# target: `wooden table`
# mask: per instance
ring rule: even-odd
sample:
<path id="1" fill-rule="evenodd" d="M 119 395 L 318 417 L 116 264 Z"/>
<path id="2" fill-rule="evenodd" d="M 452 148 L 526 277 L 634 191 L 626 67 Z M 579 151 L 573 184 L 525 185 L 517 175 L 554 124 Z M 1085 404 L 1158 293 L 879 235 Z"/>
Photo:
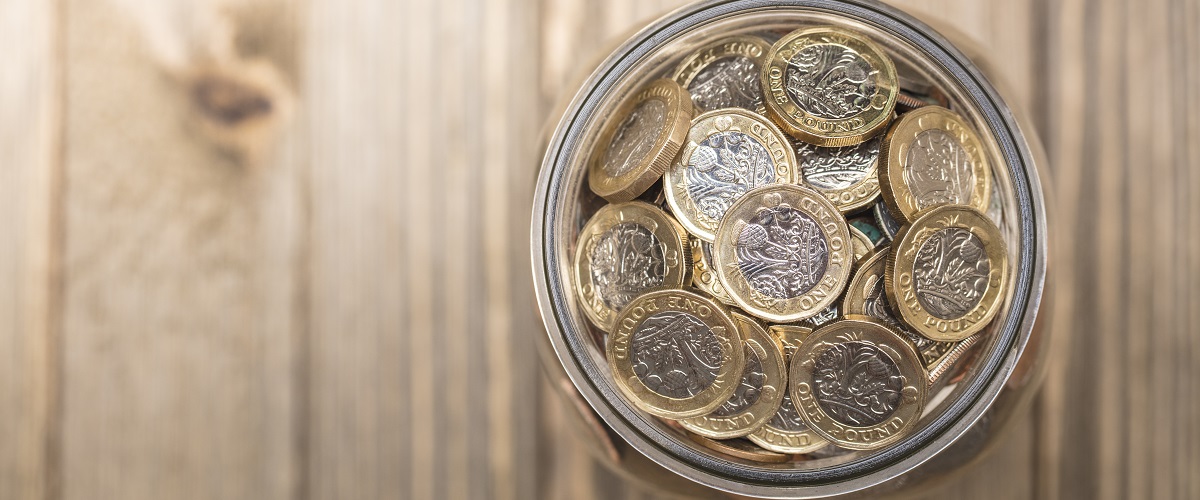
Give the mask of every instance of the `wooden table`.
<path id="1" fill-rule="evenodd" d="M 541 153 L 537 138 L 563 85 L 607 40 L 678 4 L 676 0 L 453 0 L 414 3 L 391 0 L 0 0 L 0 196 L 0 499 L 651 498 L 592 462 L 564 431 L 562 411 L 540 379 L 532 340 L 542 332 L 532 296 L 527 236 L 533 181 Z M 1055 248 L 1052 329 L 1063 344 L 1035 408 L 996 452 L 933 498 L 1200 498 L 1200 291 L 1200 15 L 1195 0 L 1008 0 L 1004 1 L 904 0 L 899 5 L 927 11 L 977 37 L 1003 67 L 1015 99 L 1029 105 L 1049 153 Z"/>

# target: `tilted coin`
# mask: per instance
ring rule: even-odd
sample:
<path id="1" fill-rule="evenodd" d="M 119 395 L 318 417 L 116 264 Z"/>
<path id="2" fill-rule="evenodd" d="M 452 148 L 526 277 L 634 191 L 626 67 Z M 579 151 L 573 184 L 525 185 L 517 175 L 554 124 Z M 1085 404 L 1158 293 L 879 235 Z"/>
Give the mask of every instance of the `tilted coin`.
<path id="1" fill-rule="evenodd" d="M 935 104 L 934 102 L 929 102 L 915 96 L 910 95 L 902 91 L 897 96 L 897 112 L 910 111 L 919 108 Z"/>
<path id="2" fill-rule="evenodd" d="M 782 354 L 762 326 L 752 319 L 732 312 L 733 319 L 743 337 L 745 365 L 742 372 L 740 384 L 732 397 L 711 413 L 678 421 L 684 428 L 697 434 L 714 439 L 728 439 L 748 435 L 775 415 L 786 392 L 786 367 Z"/>
<path id="3" fill-rule="evenodd" d="M 744 439 L 733 439 L 719 441 L 688 433 L 689 438 L 705 447 L 728 456 L 744 460 L 763 463 L 785 463 L 791 460 L 791 455 L 777 453 L 765 450 Z"/>
<path id="4" fill-rule="evenodd" d="M 790 394 L 806 424 L 816 432 L 838 446 L 859 450 L 877 449 L 897 441 L 913 429 L 921 415 L 926 398 L 927 376 L 913 347 L 889 328 L 879 323 L 854 319 L 846 319 L 829 324 L 812 333 L 793 357 L 790 368 L 791 379 Z"/>
<path id="5" fill-rule="evenodd" d="M 874 248 L 874 244 L 869 237 L 855 226 L 848 224 L 848 228 L 851 238 L 852 254 L 856 263 L 871 253 Z"/>
<path id="6" fill-rule="evenodd" d="M 802 320 L 818 314 L 837 299 L 848 280 L 853 260 L 850 232 L 842 215 L 827 199 L 810 189 L 795 185 L 770 185 L 749 192 L 729 209 L 719 228 L 713 248 L 718 277 L 728 293 L 740 307 L 753 315 L 771 322 L 786 323 Z"/>
<path id="7" fill-rule="evenodd" d="M 849 225 L 861 231 L 871 242 L 873 248 L 878 248 L 887 242 L 888 238 L 879 227 L 873 215 L 865 213 L 846 219 Z"/>
<path id="8" fill-rule="evenodd" d="M 705 241 L 713 241 L 717 226 L 730 206 L 752 189 L 766 185 L 794 182 L 796 161 L 793 151 L 785 136 L 765 118 L 749 111 L 734 108 L 705 113 L 695 118 L 687 134 L 687 142 L 678 158 L 664 176 L 664 187 L 668 204 L 675 215 L 690 233 Z"/>
<path id="9" fill-rule="evenodd" d="M 987 209 L 991 190 L 991 180 L 987 157 L 980 139 L 957 114 L 939 106 L 927 106 L 902 115 L 888 131 L 883 140 L 879 171 L 882 196 L 890 213 L 897 221 L 911 222 L 920 210 L 942 204 L 967 205 L 982 211 Z"/>
<path id="10" fill-rule="evenodd" d="M 800 322 L 800 324 L 814 329 L 837 319 L 841 316 L 841 312 L 839 306 L 836 301 L 817 314 Z"/>
<path id="11" fill-rule="evenodd" d="M 687 244 L 687 233 L 675 220 L 659 208 L 642 202 L 628 202 L 604 206 L 591 218 L 581 231 L 576 249 L 575 264 L 576 288 L 583 311 L 597 327 L 606 332 L 611 330 L 618 312 L 635 297 L 649 290 L 660 288 L 680 288 L 689 280 L 691 268 L 691 254 Z"/>
<path id="12" fill-rule="evenodd" d="M 637 197 L 658 180 L 667 169 L 684 141 L 694 111 L 688 93 L 674 81 L 661 79 L 653 82 L 626 100 L 603 127 L 590 160 L 589 184 L 592 191 L 613 203 L 628 201 Z"/>
<path id="13" fill-rule="evenodd" d="M 877 169 L 881 138 L 875 137 L 857 145 L 841 147 L 823 147 L 815 146 L 799 141 L 795 142 L 796 154 L 803 182 L 824 195 L 844 213 L 854 212 L 873 203 L 878 197 L 880 193 Z"/>
<path id="14" fill-rule="evenodd" d="M 747 437 L 754 443 L 769 450 L 781 453 L 798 454 L 809 453 L 825 447 L 829 443 L 818 434 L 811 430 L 800 415 L 790 396 L 790 390 L 786 393 L 777 412 L 773 417 Z M 812 329 L 806 327 L 793 325 L 772 325 L 769 330 L 771 336 L 784 355 L 785 362 L 791 358 L 803 342 L 811 334 Z"/>
<path id="15" fill-rule="evenodd" d="M 898 91 L 896 68 L 890 58 L 874 43 L 862 35 L 834 27 L 817 27 L 797 30 L 783 37 L 772 46 L 761 76 L 769 116 L 774 119 L 790 134 L 814 145 L 828 147 L 846 146 L 860 143 L 882 131 L 892 116 Z"/>
<path id="16" fill-rule="evenodd" d="M 710 413 L 731 398 L 740 385 L 745 361 L 742 337 L 732 319 L 721 305 L 706 297 L 684 290 L 657 290 L 638 296 L 619 313 L 606 346 L 606 354 L 616 384 L 635 406 L 655 416 L 678 420 Z"/>
<path id="17" fill-rule="evenodd" d="M 721 284 L 713 267 L 712 247 L 711 243 L 692 237 L 689 241 L 692 257 L 693 266 L 692 285 L 698 289 L 712 296 L 719 301 L 727 305 L 736 306 L 736 304 Z"/>
<path id="18" fill-rule="evenodd" d="M 894 239 L 895 235 L 903 225 L 893 218 L 884 203 L 880 202 L 875 204 L 872 211 L 879 228 L 884 234 L 888 241 Z"/>
<path id="19" fill-rule="evenodd" d="M 711 43 L 698 49 L 682 62 L 675 72 L 672 78 L 689 92 L 698 113 L 725 108 L 741 108 L 762 114 L 765 110 L 762 89 L 759 79 L 764 58 L 770 47 L 766 40 L 753 36 L 732 36 Z"/>
<path id="20" fill-rule="evenodd" d="M 970 207 L 944 205 L 921 212 L 912 224 L 901 229 L 897 235 L 892 252 L 887 259 L 885 278 L 887 298 L 898 318 L 918 333 L 932 340 L 945 341 L 960 341 L 979 331 L 997 314 L 1004 300 L 1008 277 L 1008 255 L 998 229 L 984 214 Z"/>

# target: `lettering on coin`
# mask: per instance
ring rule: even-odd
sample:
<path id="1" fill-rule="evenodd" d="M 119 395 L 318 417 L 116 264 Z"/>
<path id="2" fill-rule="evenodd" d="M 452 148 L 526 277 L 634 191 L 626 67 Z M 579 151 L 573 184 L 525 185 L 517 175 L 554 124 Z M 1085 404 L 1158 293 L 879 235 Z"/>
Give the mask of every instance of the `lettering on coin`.
<path id="1" fill-rule="evenodd" d="M 604 302 L 606 306 L 614 310 L 620 310 L 639 294 L 664 284 L 666 273 L 665 245 L 646 226 L 633 222 L 623 222 L 610 228 L 602 234 L 590 254 L 592 281 L 596 293 Z"/>
<path id="2" fill-rule="evenodd" d="M 753 111 L 764 104 L 758 77 L 760 69 L 758 63 L 749 57 L 737 56 L 719 59 L 708 65 L 695 76 L 689 84 L 688 90 L 696 107 L 703 111 L 737 107 Z"/>
<path id="3" fill-rule="evenodd" d="M 796 105 L 811 115 L 827 119 L 842 119 L 851 117 L 869 108 L 876 93 L 878 70 L 874 68 L 857 52 L 842 45 L 822 43 L 807 46 L 799 51 L 789 60 L 786 72 L 786 90 Z"/>
<path id="4" fill-rule="evenodd" d="M 913 278 L 916 297 L 923 308 L 935 317 L 946 320 L 961 318 L 978 305 L 987 289 L 991 265 L 981 240 L 966 228 L 952 227 L 939 230 L 923 242 L 918 251 L 914 263 Z"/>
<path id="5" fill-rule="evenodd" d="M 731 205 L 750 189 L 775 182 L 775 166 L 768 151 L 759 141 L 744 133 L 732 131 L 726 131 L 710 135 L 702 141 L 689 158 L 685 176 L 688 193 L 700 211 L 714 220 L 720 220 Z"/>
<path id="6" fill-rule="evenodd" d="M 811 216 L 786 204 L 760 209 L 738 235 L 736 246 L 736 255 L 739 269 L 751 287 L 761 294 L 778 299 L 789 299 L 803 295 L 813 289 L 825 274 L 830 258 L 830 247 L 817 223 Z"/>
<path id="7" fill-rule="evenodd" d="M 860 427 L 877 425 L 883 422 L 896 411 L 901 402 L 904 380 L 894 360 L 873 344 L 860 341 L 852 341 L 832 345 L 819 354 L 814 364 L 813 379 L 816 390 L 816 400 L 823 410 L 832 418 L 845 425 Z"/>
<path id="8" fill-rule="evenodd" d="M 647 156 L 665 127 L 666 122 L 667 104 L 657 99 L 650 99 L 642 102 L 626 117 L 618 127 L 604 156 L 603 165 L 604 172 L 611 177 L 619 177 L 629 172 Z"/>
<path id="9" fill-rule="evenodd" d="M 663 396 L 679 399 L 692 397 L 710 386 L 716 379 L 723 360 L 723 354 L 720 341 L 710 327 L 694 315 L 685 312 L 665 311 L 650 315 L 633 334 L 631 341 L 633 371 L 646 387 Z"/>
<path id="10" fill-rule="evenodd" d="M 904 180 L 915 198 L 918 209 L 940 204 L 970 204 L 975 184 L 975 179 L 972 160 L 959 141 L 943 130 L 934 128 L 919 132 L 910 145 L 904 170 Z"/>
<path id="11" fill-rule="evenodd" d="M 839 190 L 848 188 L 862 181 L 876 165 L 880 152 L 881 138 L 878 137 L 854 146 L 829 148 L 815 146 L 797 141 L 797 155 L 805 182 L 819 189 L 828 190 Z"/>
<path id="12" fill-rule="evenodd" d="M 784 396 L 780 407 L 776 414 L 768 421 L 766 425 L 785 432 L 802 432 L 809 429 L 794 404 L 788 390 Z"/>
<path id="13" fill-rule="evenodd" d="M 750 346 L 745 346 L 744 351 L 745 367 L 743 371 L 740 383 L 733 396 L 710 414 L 716 417 L 727 417 L 741 413 L 756 403 L 760 398 L 762 389 L 765 384 L 766 379 L 761 360 Z"/>

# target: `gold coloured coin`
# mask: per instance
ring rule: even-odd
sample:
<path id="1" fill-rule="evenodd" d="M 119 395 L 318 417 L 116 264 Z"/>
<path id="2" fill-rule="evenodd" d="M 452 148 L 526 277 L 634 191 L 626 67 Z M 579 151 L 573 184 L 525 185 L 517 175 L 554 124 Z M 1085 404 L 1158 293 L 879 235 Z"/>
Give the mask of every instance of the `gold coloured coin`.
<path id="1" fill-rule="evenodd" d="M 576 289 L 583 311 L 597 327 L 606 332 L 610 331 L 617 313 L 635 297 L 647 291 L 659 288 L 680 288 L 689 280 L 691 268 L 690 252 L 686 245 L 687 234 L 678 223 L 661 209 L 642 202 L 628 202 L 604 206 L 591 218 L 581 231 L 576 249 L 575 264 Z"/>
<path id="2" fill-rule="evenodd" d="M 786 137 L 766 118 L 746 110 L 732 108 L 705 113 L 695 118 L 687 134 L 687 141 L 677 159 L 664 176 L 664 188 L 668 205 L 671 210 L 690 233 L 705 241 L 713 241 L 717 227 L 728 208 L 749 191 L 762 185 L 794 183 L 796 161 L 793 151 Z"/>
<path id="3" fill-rule="evenodd" d="M 841 147 L 819 147 L 799 141 L 794 142 L 801 177 L 805 185 L 813 188 L 824 195 L 844 213 L 854 212 L 870 205 L 879 197 L 878 162 L 880 151 L 881 137 L 875 137 L 856 145 Z"/>
<path id="4" fill-rule="evenodd" d="M 748 435 L 776 414 L 786 393 L 786 367 L 783 356 L 765 330 L 755 320 L 733 312 L 731 315 L 743 338 L 745 363 L 740 384 L 732 397 L 711 413 L 678 421 L 685 429 L 712 439 L 729 439 Z"/>
<path id="5" fill-rule="evenodd" d="M 845 319 L 825 326 L 812 333 L 793 357 L 790 368 L 791 379 L 790 394 L 806 424 L 823 437 L 841 447 L 859 450 L 877 449 L 897 441 L 912 430 L 921 415 L 926 398 L 927 376 L 912 346 L 891 329 L 879 323 L 854 319 Z"/>
<path id="6" fill-rule="evenodd" d="M 818 27 L 797 30 L 783 37 L 772 46 L 761 76 L 769 116 L 790 134 L 813 145 L 828 147 L 846 146 L 860 143 L 882 131 L 892 116 L 898 91 L 896 67 L 890 58 L 874 43 L 865 36 L 842 29 L 830 27 Z"/>
<path id="7" fill-rule="evenodd" d="M 874 245 L 869 237 L 855 226 L 847 224 L 848 229 L 851 237 L 850 239 L 852 248 L 852 252 L 855 262 L 858 262 L 872 252 Z"/>
<path id="8" fill-rule="evenodd" d="M 734 439 L 719 441 L 688 433 L 689 438 L 695 442 L 712 450 L 737 459 L 763 463 L 785 463 L 791 460 L 791 455 L 777 453 L 765 450 L 743 439 Z"/>
<path id="9" fill-rule="evenodd" d="M 889 303 L 899 319 L 918 333 L 932 340 L 953 342 L 962 340 L 980 331 L 996 315 L 1003 303 L 1008 276 L 1008 256 L 998 229 L 984 214 L 970 207 L 950 205 L 943 205 L 922 212 L 911 225 L 903 227 L 898 233 L 885 272 L 885 289 Z"/>
<path id="10" fill-rule="evenodd" d="M 801 454 L 813 452 L 827 445 L 827 440 L 810 429 L 799 413 L 790 395 L 786 394 L 783 399 L 778 410 L 772 418 L 747 437 L 753 442 L 762 447 L 775 452 L 793 454 Z M 785 362 L 790 359 L 813 330 L 806 327 L 794 325 L 771 325 L 770 334 L 776 345 L 785 355 Z"/>
<path id="11" fill-rule="evenodd" d="M 697 113 L 726 108 L 741 108 L 761 114 L 765 112 L 762 88 L 759 79 L 763 62 L 770 45 L 763 39 L 753 36 L 734 36 L 718 40 L 696 50 L 678 66 L 672 78 L 689 92 Z"/>
<path id="12" fill-rule="evenodd" d="M 991 189 L 991 176 L 987 156 L 977 135 L 957 114 L 943 107 L 930 105 L 904 114 L 892 126 L 884 137 L 881 149 L 879 174 L 882 196 L 891 216 L 902 223 L 912 222 L 920 210 L 943 204 L 967 205 L 981 211 L 987 210 Z"/>
<path id="13" fill-rule="evenodd" d="M 677 420 L 703 415 L 711 412 L 730 399 L 740 384 L 745 361 L 743 340 L 737 327 L 722 306 L 708 298 L 686 290 L 657 290 L 636 297 L 619 314 L 606 346 L 606 355 L 617 386 L 635 406 L 655 416 Z"/>
<path id="14" fill-rule="evenodd" d="M 603 127 L 590 160 L 589 173 L 589 184 L 592 191 L 611 202 L 618 203 L 634 199 L 655 183 L 670 166 L 684 139 L 693 113 L 693 107 L 686 91 L 672 80 L 661 79 L 654 81 L 625 101 Z"/>
<path id="15" fill-rule="evenodd" d="M 693 237 L 689 239 L 693 265 L 692 285 L 726 305 L 736 306 L 736 304 L 728 294 L 719 280 L 713 267 L 712 248 L 711 243 Z"/>
<path id="16" fill-rule="evenodd" d="M 811 189 L 795 185 L 769 185 L 749 192 L 731 207 L 719 226 L 713 248 L 718 277 L 734 301 L 750 314 L 771 322 L 786 323 L 802 320 L 818 314 L 837 299 L 848 280 L 853 260 L 851 239 L 847 223 L 838 210 L 825 198 Z"/>

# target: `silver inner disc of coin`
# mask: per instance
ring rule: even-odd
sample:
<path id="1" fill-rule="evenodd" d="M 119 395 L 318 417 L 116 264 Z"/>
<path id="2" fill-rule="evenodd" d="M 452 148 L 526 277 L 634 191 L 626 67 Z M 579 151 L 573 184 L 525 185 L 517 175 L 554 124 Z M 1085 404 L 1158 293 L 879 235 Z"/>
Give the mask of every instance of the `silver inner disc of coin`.
<path id="1" fill-rule="evenodd" d="M 701 212 L 714 220 L 720 220 L 731 205 L 749 190 L 775 182 L 775 165 L 767 149 L 755 139 L 741 132 L 727 131 L 713 134 L 705 138 L 690 155 L 685 173 L 688 194 Z"/>
<path id="2" fill-rule="evenodd" d="M 797 153 L 803 176 L 805 182 L 819 189 L 828 190 L 839 190 L 848 188 L 864 180 L 875 166 L 879 156 L 881 138 L 877 137 L 855 146 L 830 148 L 814 146 L 803 142 L 797 142 Z"/>
<path id="3" fill-rule="evenodd" d="M 921 244 L 914 261 L 913 278 L 916 297 L 923 308 L 935 317 L 948 320 L 962 317 L 978 305 L 987 289 L 990 270 L 990 261 L 981 240 L 967 229 L 954 227 L 938 230 Z"/>
<path id="4" fill-rule="evenodd" d="M 719 417 L 727 417 L 741 413 L 756 403 L 760 398 L 762 389 L 766 383 L 766 379 L 761 360 L 753 349 L 745 345 L 745 364 L 740 383 L 733 396 L 716 410 L 712 412 L 712 416 Z"/>
<path id="5" fill-rule="evenodd" d="M 802 432 L 809 429 L 794 404 L 789 394 L 785 392 L 780 408 L 772 418 L 765 424 L 771 427 L 786 432 Z"/>
<path id="6" fill-rule="evenodd" d="M 618 177 L 630 172 L 633 168 L 644 160 L 659 137 L 666 124 L 667 104 L 657 99 L 650 99 L 639 103 L 617 128 L 606 152 L 602 163 L 604 172 L 611 177 Z"/>
<path id="7" fill-rule="evenodd" d="M 634 373 L 649 389 L 663 396 L 679 399 L 694 396 L 710 386 L 716 379 L 723 360 L 723 354 L 719 340 L 710 327 L 694 315 L 685 312 L 665 311 L 651 315 L 642 322 L 632 335 L 631 344 L 631 357 Z"/>
<path id="8" fill-rule="evenodd" d="M 763 98 L 759 81 L 760 66 L 752 59 L 742 56 L 733 56 L 719 59 L 711 63 L 699 72 L 689 83 L 688 90 L 696 107 L 702 112 L 712 110 L 737 107 L 753 111 L 763 105 Z"/>
<path id="9" fill-rule="evenodd" d="M 912 332 L 899 322 L 892 314 L 889 308 L 889 303 L 884 288 L 884 280 L 880 276 L 872 275 L 867 277 L 865 285 L 863 307 L 865 314 L 882 322 L 906 337 L 916 348 L 920 352 L 934 341 Z"/>
<path id="10" fill-rule="evenodd" d="M 917 134 L 908 151 L 906 164 L 903 173 L 905 182 L 917 202 L 918 208 L 924 208 L 940 204 L 969 204 L 975 183 L 973 162 L 959 141 L 941 129 L 928 129 Z"/>
<path id="11" fill-rule="evenodd" d="M 814 44 L 804 48 L 790 58 L 786 71 L 786 91 L 798 107 L 812 115 L 827 119 L 841 119 L 851 117 L 869 108 L 877 90 L 876 82 L 878 71 L 855 51 L 845 46 L 834 44 Z"/>
<path id="12" fill-rule="evenodd" d="M 861 341 L 850 341 L 828 347 L 819 354 L 814 362 L 813 381 L 816 388 L 815 397 L 821 408 L 833 419 L 845 425 L 862 427 L 880 424 L 896 411 L 900 405 L 904 380 L 894 360 L 873 344 Z"/>
<path id="13" fill-rule="evenodd" d="M 646 226 L 633 222 L 624 222 L 611 227 L 603 233 L 589 254 L 593 288 L 607 307 L 616 310 L 621 309 L 641 293 L 664 284 L 666 272 L 665 246 Z"/>
<path id="14" fill-rule="evenodd" d="M 829 262 L 829 246 L 816 221 L 810 215 L 784 204 L 774 207 L 760 209 L 738 235 L 736 254 L 739 268 L 751 288 L 764 295 L 779 299 L 791 299 L 807 293 L 819 282 L 826 272 Z"/>

